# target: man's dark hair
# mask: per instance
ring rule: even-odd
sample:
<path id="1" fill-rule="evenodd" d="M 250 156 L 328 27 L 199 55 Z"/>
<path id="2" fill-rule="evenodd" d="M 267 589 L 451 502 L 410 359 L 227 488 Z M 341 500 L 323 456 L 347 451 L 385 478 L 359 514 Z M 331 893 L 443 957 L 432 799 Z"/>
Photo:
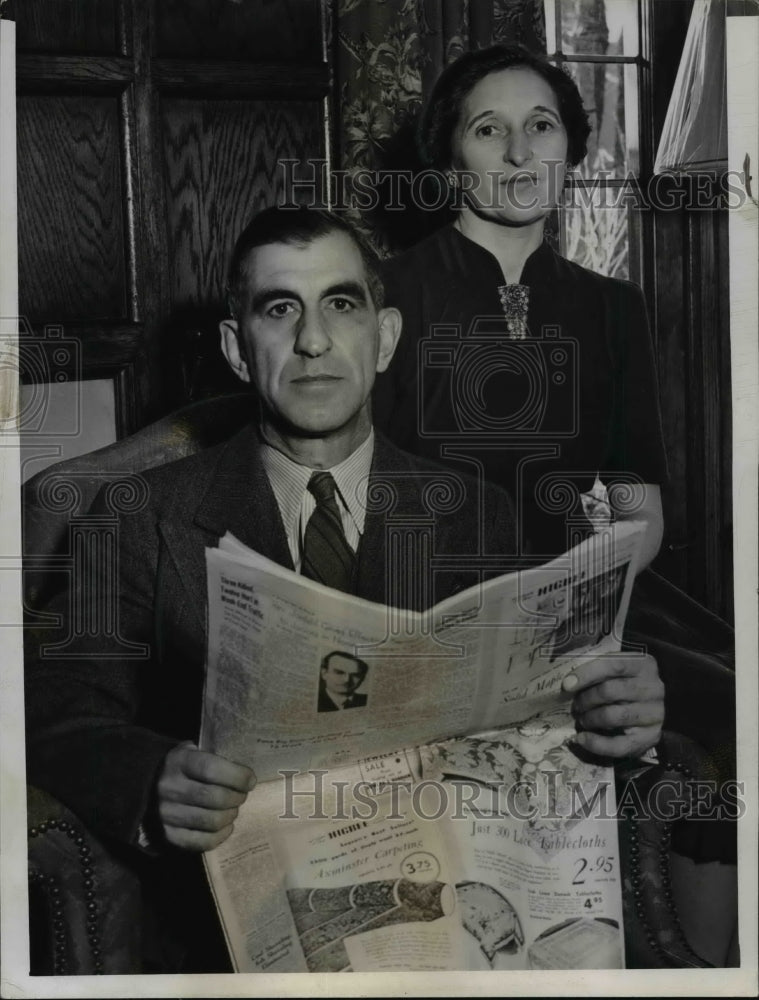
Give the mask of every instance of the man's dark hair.
<path id="1" fill-rule="evenodd" d="M 228 306 L 232 315 L 239 318 L 240 312 L 244 304 L 247 279 L 247 264 L 249 256 L 254 249 L 271 244 L 286 244 L 304 248 L 315 240 L 335 232 L 345 233 L 354 242 L 362 257 L 369 289 L 375 308 L 380 310 L 384 304 L 384 288 L 379 270 L 379 259 L 362 235 L 346 220 L 327 210 L 294 206 L 290 207 L 271 207 L 263 210 L 253 218 L 237 239 L 232 255 L 228 273 L 227 296 Z"/>
<path id="2" fill-rule="evenodd" d="M 559 112 L 568 136 L 567 160 L 571 166 L 576 166 L 587 153 L 587 139 L 591 130 L 578 88 L 568 73 L 520 45 L 497 45 L 482 50 L 466 53 L 444 70 L 434 87 L 420 124 L 419 143 L 422 156 L 427 164 L 440 170 L 446 170 L 451 166 L 453 133 L 459 120 L 465 99 L 479 82 L 491 73 L 510 68 L 526 67 L 540 75 L 551 87 L 557 99 Z"/>
<path id="3" fill-rule="evenodd" d="M 369 668 L 366 662 L 352 654 L 346 651 L 334 650 L 324 656 L 320 664 L 320 673 L 328 667 L 330 659 L 337 656 L 352 660 L 362 668 L 362 680 L 366 675 Z"/>

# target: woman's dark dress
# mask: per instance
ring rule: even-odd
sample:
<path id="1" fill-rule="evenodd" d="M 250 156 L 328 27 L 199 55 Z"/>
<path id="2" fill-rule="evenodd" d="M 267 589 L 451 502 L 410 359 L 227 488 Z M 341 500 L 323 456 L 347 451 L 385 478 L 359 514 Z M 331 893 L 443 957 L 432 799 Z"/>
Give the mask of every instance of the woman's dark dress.
<path id="1" fill-rule="evenodd" d="M 589 529 L 578 494 L 589 491 L 597 474 L 605 484 L 631 482 L 665 485 L 667 474 L 652 346 L 643 294 L 635 284 L 601 276 L 559 256 L 545 242 L 527 259 L 520 282 L 529 287 L 528 339 L 510 340 L 499 290 L 505 281 L 495 256 L 449 226 L 383 265 L 387 305 L 398 307 L 403 317 L 403 334 L 391 366 L 376 382 L 373 397 L 374 423 L 401 447 L 472 473 L 475 462 L 486 479 L 505 487 L 516 501 L 522 548 L 540 562 L 565 550 Z M 637 578 L 625 638 L 644 643 L 655 656 L 667 690 L 665 726 L 690 736 L 709 749 L 723 778 L 733 774 L 735 729 L 734 675 L 729 667 L 730 630 L 666 582 L 647 571 Z M 700 858 L 732 858 L 735 841 L 709 823 L 696 844 L 690 835 L 682 847 Z"/>
<path id="2" fill-rule="evenodd" d="M 568 549 L 567 513 L 581 514 L 581 508 L 567 501 L 590 489 L 597 473 L 607 485 L 616 480 L 661 484 L 667 479 L 651 341 L 642 292 L 634 284 L 600 276 L 562 258 L 544 243 L 527 259 L 521 281 L 529 287 L 528 340 L 508 340 L 498 289 L 505 282 L 494 255 L 448 226 L 384 266 L 388 305 L 399 307 L 404 321 L 401 343 L 388 372 L 378 377 L 374 393 L 374 420 L 393 440 L 408 451 L 444 460 L 455 450 L 481 462 L 486 477 L 510 491 L 522 514 L 522 541 L 536 557 L 557 554 Z"/>

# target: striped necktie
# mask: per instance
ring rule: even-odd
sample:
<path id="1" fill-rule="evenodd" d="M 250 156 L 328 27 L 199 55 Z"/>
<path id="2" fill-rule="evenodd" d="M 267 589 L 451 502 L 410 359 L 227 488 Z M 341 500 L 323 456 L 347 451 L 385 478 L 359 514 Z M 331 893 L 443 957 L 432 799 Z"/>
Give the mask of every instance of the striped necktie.
<path id="1" fill-rule="evenodd" d="M 316 500 L 316 506 L 305 528 L 301 571 L 304 576 L 348 593 L 353 593 L 356 564 L 356 556 L 346 539 L 336 499 L 336 484 L 330 472 L 313 472 L 307 487 Z"/>

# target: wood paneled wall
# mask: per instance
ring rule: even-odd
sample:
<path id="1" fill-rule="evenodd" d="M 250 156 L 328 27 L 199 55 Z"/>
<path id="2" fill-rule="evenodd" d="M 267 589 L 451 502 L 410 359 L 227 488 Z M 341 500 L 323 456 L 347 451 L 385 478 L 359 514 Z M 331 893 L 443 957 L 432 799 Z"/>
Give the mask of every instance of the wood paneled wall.
<path id="1" fill-rule="evenodd" d="M 727 210 L 682 208 L 669 212 L 656 211 L 654 221 L 656 278 L 654 312 L 663 426 L 671 479 L 664 491 L 666 536 L 654 567 L 711 609 L 730 620 L 732 616 L 732 450 L 727 223 Z M 676 183 L 687 200 L 693 185 L 686 178 Z"/>
<path id="2" fill-rule="evenodd" d="M 50 95 L 20 96 L 17 103 L 19 172 L 18 191 L 21 228 L 19 272 L 22 309 L 33 309 L 33 315 L 67 322 L 83 319 L 126 319 L 127 311 L 126 245 L 122 207 L 122 182 L 119 143 L 119 105 L 115 97 L 87 97 Z"/>
<path id="3" fill-rule="evenodd" d="M 83 369 L 68 376 L 116 380 L 120 434 L 126 434 L 202 390 L 187 373 L 188 346 L 216 342 L 215 323 L 223 297 L 226 262 L 237 234 L 255 210 L 281 200 L 284 176 L 278 160 L 326 156 L 325 102 L 329 94 L 329 67 L 324 58 L 321 0 L 245 0 L 51 0 L 25 0 L 16 6 L 18 50 L 20 307 L 43 346 L 45 325 L 64 326 L 66 336 L 80 340 Z"/>
<path id="4" fill-rule="evenodd" d="M 241 220 L 248 219 L 263 207 L 276 203 L 283 193 L 279 159 L 301 157 L 303 149 L 319 150 L 322 127 L 309 102 L 293 101 L 286 103 L 177 98 L 170 97 L 161 103 L 161 129 L 164 137 L 167 220 L 169 240 L 172 252 L 172 301 L 179 307 L 217 300 L 224 285 L 227 264 Z"/>
<path id="5" fill-rule="evenodd" d="M 726 208 L 720 208 L 720 181 L 682 177 L 673 181 L 667 194 L 674 208 L 650 211 L 646 224 L 650 238 L 645 262 L 646 290 L 653 321 L 657 353 L 663 425 L 671 479 L 664 491 L 666 535 L 654 567 L 712 610 L 731 621 L 733 612 L 732 551 L 732 456 L 728 220 Z M 692 0 L 652 0 L 653 140 L 659 140 L 692 9 Z M 699 199 L 711 207 L 698 209 Z"/>

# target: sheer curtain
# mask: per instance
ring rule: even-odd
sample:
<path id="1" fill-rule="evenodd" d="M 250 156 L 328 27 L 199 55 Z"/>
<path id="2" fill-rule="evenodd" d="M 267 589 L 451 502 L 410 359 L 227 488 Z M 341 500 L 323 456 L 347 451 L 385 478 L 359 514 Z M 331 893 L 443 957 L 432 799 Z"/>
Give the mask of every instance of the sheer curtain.
<path id="1" fill-rule="evenodd" d="M 687 172 L 717 170 L 727 166 L 726 78 L 725 71 L 725 0 L 695 0 L 676 80 L 667 113 L 654 168 L 656 174 L 668 171 Z"/>
<path id="2" fill-rule="evenodd" d="M 338 116 L 337 131 L 340 167 L 354 177 L 362 171 L 419 171 L 414 144 L 414 132 L 419 112 L 441 70 L 464 52 L 499 42 L 520 42 L 533 49 L 545 51 L 543 0 L 337 0 L 333 36 Z M 426 229 L 435 228 L 435 212 L 416 212 L 403 191 L 399 192 L 405 210 L 353 210 L 354 217 L 382 253 L 416 242 Z M 389 186 L 377 191 L 377 201 L 386 206 L 392 195 Z"/>

